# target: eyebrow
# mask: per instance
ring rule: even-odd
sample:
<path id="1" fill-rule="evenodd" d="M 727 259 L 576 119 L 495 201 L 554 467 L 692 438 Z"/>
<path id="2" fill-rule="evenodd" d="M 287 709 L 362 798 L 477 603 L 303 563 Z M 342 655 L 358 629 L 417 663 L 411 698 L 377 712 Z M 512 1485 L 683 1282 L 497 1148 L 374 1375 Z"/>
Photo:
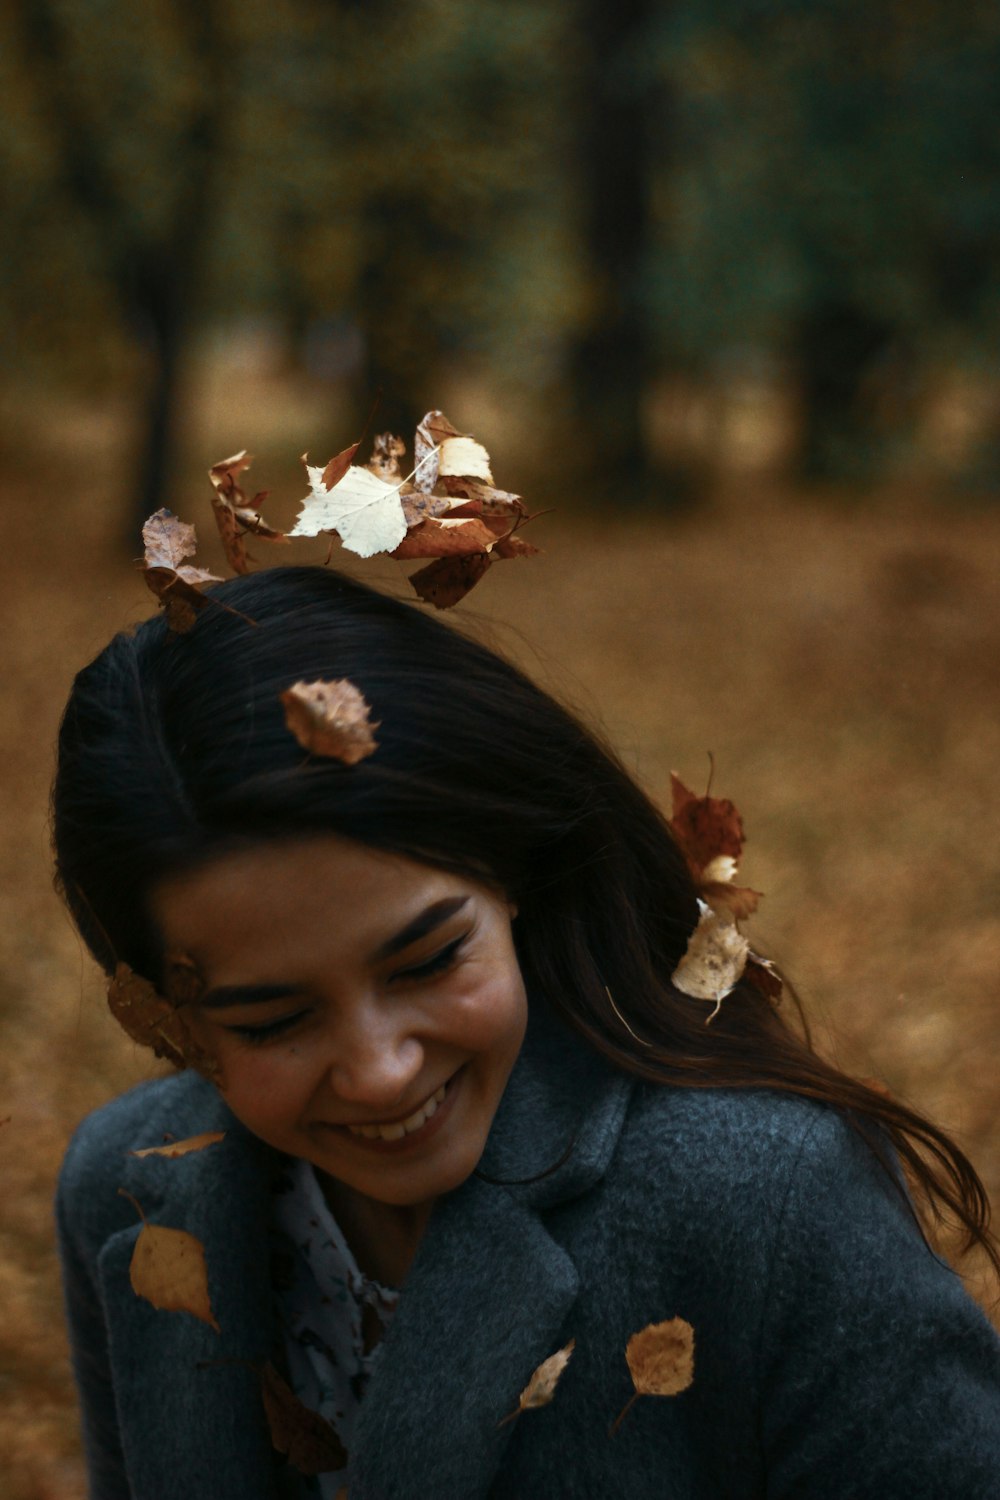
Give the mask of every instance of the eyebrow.
<path id="1" fill-rule="evenodd" d="M 371 956 L 371 962 L 377 963 L 394 956 L 435 931 L 467 905 L 469 896 L 457 896 L 442 899 L 432 903 L 410 921 L 403 928 L 380 945 Z M 292 998 L 304 992 L 296 986 L 285 984 L 271 984 L 219 986 L 206 991 L 200 1000 L 200 1005 L 213 1009 L 245 1005 L 262 1004 L 275 1000 Z"/>

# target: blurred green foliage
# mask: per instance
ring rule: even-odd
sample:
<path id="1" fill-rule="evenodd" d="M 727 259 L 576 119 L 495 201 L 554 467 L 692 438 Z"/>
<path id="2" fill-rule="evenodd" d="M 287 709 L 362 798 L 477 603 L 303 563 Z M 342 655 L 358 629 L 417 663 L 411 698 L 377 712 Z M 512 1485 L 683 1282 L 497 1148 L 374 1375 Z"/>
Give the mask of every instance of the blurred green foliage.
<path id="1" fill-rule="evenodd" d="M 678 374 L 700 379 L 739 359 L 785 371 L 803 396 L 799 466 L 810 475 L 878 470 L 888 437 L 905 436 L 923 371 L 942 363 L 987 366 L 999 326 L 1000 8 L 983 0 L 669 0 L 225 0 L 9 0 L 0 17 L 0 167 L 6 188 L 0 214 L 8 254 L 0 301 L 4 378 L 97 386 L 131 381 L 146 399 L 144 472 L 165 472 L 186 351 L 197 336 L 227 320 L 265 317 L 281 330 L 291 360 L 352 389 L 359 412 L 383 389 L 382 426 L 409 423 L 442 373 L 486 368 L 493 387 L 545 399 L 578 433 L 581 474 L 643 443 L 645 392 Z"/>

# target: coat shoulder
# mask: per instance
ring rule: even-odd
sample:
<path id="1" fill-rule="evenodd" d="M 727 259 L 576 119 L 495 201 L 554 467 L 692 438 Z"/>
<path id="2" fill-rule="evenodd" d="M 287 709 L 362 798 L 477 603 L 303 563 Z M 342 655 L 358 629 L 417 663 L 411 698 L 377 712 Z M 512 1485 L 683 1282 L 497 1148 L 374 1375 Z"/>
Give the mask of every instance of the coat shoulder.
<path id="1" fill-rule="evenodd" d="M 208 1130 L 226 1129 L 232 1118 L 213 1085 L 190 1071 L 140 1084 L 86 1116 L 78 1125 L 70 1141 L 60 1170 L 57 1194 L 57 1209 L 60 1219 L 85 1235 L 102 1240 L 113 1230 L 135 1222 L 135 1211 L 119 1193 L 131 1152 Z"/>

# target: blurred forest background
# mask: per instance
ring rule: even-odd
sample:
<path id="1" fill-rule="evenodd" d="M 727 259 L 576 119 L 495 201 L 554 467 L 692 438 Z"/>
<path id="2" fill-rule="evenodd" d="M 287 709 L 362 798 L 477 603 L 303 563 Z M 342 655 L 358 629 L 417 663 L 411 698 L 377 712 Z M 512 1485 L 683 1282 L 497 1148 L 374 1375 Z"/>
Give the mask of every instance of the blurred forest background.
<path id="1" fill-rule="evenodd" d="M 738 801 L 750 831 L 745 877 L 768 895 L 753 931 L 797 977 L 824 1047 L 951 1127 L 1000 1196 L 998 1067 L 1000 660 L 1000 7 L 968 0 L 405 0 L 7 0 L 0 12 L 0 227 L 6 249 L 0 295 L 0 467 L 5 527 L 0 978 L 0 1452 L 8 1500 L 76 1500 L 84 1494 L 50 1227 L 52 1181 L 69 1132 L 83 1112 L 155 1070 L 105 1016 L 99 983 L 50 890 L 45 805 L 57 719 L 75 669 L 154 606 L 132 568 L 141 519 L 163 503 L 198 523 L 214 564 L 206 467 L 244 445 L 259 455 L 251 477 L 273 491 L 268 518 L 287 526 L 304 491 L 299 454 L 320 462 L 358 436 L 378 392 L 373 429 L 404 432 L 432 405 L 487 444 L 499 483 L 551 513 L 531 528 L 546 556 L 495 570 L 456 615 L 604 726 L 645 785 L 664 797 L 671 765 L 697 785 L 715 754 L 717 791 Z M 362 575 L 407 595 L 406 569 L 390 561 Z M 322 561 L 326 549 L 299 544 L 280 560 Z"/>

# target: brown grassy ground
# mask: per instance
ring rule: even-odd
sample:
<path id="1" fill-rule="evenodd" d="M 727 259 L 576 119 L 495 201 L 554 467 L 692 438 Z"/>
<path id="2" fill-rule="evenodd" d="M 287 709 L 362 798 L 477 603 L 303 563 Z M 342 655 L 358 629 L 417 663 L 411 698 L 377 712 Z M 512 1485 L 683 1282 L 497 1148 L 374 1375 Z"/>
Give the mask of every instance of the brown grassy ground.
<path id="1" fill-rule="evenodd" d="M 999 789 L 1000 511 L 962 511 L 885 496 L 863 502 L 772 494 L 760 485 L 729 485 L 711 506 L 681 521 L 617 518 L 612 494 L 606 518 L 575 519 L 567 506 L 535 526 L 547 556 L 495 570 L 471 601 L 475 627 L 602 725 L 647 786 L 662 798 L 673 765 L 693 784 L 704 783 L 709 749 L 716 756 L 716 790 L 737 800 L 751 835 L 743 873 L 768 896 L 751 930 L 795 975 L 825 1043 L 848 1068 L 874 1075 L 956 1131 L 995 1194 L 1000 1194 L 998 964 L 1000 953 Z M 99 985 L 50 888 L 44 808 L 57 718 L 73 672 L 117 629 L 146 616 L 151 606 L 117 536 L 121 415 L 109 405 L 18 411 L 18 460 L 9 462 L 3 493 L 8 565 L 2 592 L 4 698 L 0 726 L 5 810 L 0 840 L 0 1100 L 3 1221 L 0 1236 L 0 1454 L 8 1500 L 76 1500 L 83 1492 L 50 1226 L 52 1181 L 68 1134 L 83 1113 L 152 1070 L 105 1016 Z M 259 474 L 283 493 L 273 510 L 287 522 L 301 487 L 290 457 L 325 428 L 328 414 L 288 387 L 250 389 L 244 380 L 237 395 L 204 383 L 189 445 L 198 458 L 175 503 L 185 517 L 208 520 L 199 465 L 251 441 L 280 455 Z M 392 563 L 365 574 L 405 591 L 405 571 Z M 497 462 L 501 481 L 515 482 L 514 465 Z"/>

